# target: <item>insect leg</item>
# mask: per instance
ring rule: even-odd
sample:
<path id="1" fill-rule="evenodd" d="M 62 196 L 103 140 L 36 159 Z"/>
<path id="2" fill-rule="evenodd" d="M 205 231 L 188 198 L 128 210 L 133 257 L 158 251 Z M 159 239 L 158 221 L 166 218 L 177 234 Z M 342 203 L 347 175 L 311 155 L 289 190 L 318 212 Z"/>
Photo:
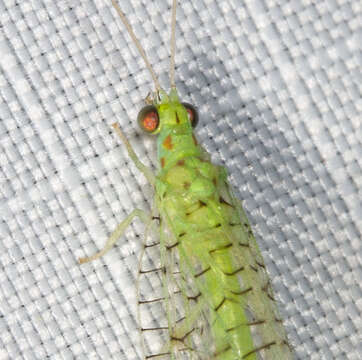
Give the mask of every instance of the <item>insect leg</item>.
<path id="1" fill-rule="evenodd" d="M 115 130 L 118 135 L 121 139 L 125 146 L 131 159 L 132 159 L 136 166 L 144 175 L 150 183 L 150 184 L 155 185 L 155 176 L 150 169 L 139 160 L 136 154 L 128 140 L 122 132 L 118 123 L 113 123 L 112 126 Z"/>
<path id="2" fill-rule="evenodd" d="M 150 220 L 150 215 L 144 211 L 139 209 L 135 209 L 120 223 L 110 236 L 107 241 L 104 247 L 100 251 L 93 255 L 89 257 L 79 258 L 79 262 L 80 264 L 92 261 L 99 258 L 108 252 L 117 241 L 123 234 L 125 230 L 129 225 L 135 217 L 139 217 L 144 223 L 148 223 Z"/>

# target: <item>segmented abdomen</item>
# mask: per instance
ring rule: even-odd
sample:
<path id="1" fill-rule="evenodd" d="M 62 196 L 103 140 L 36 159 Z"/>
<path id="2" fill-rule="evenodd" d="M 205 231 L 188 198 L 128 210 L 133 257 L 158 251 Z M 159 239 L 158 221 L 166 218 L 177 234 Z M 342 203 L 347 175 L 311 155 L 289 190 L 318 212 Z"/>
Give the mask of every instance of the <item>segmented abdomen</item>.
<path id="1" fill-rule="evenodd" d="M 224 169 L 199 158 L 190 157 L 180 161 L 158 177 L 161 185 L 159 204 L 161 214 L 171 235 L 164 239 L 166 249 L 176 252 L 184 283 L 193 283 L 190 287 L 183 287 L 184 293 L 193 288 L 193 294 L 184 294 L 184 297 L 200 304 L 200 316 L 193 320 L 192 311 L 195 305 L 187 310 L 192 318 L 189 325 L 185 326 L 184 337 L 178 335 L 177 341 L 181 340 L 201 358 L 225 360 L 246 359 L 292 359 L 283 326 L 278 315 L 269 279 L 265 270 L 264 263 L 245 215 L 236 200 L 231 194 L 226 181 L 226 173 Z M 198 333 L 201 340 L 190 340 L 194 333 Z M 198 341 L 206 343 L 197 345 Z"/>

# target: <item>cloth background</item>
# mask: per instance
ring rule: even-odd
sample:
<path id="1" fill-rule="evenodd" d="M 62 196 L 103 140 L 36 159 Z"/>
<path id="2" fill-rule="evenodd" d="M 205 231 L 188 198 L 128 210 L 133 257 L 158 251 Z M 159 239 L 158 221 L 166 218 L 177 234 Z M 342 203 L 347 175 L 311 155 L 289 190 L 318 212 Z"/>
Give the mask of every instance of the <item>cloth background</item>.
<path id="1" fill-rule="evenodd" d="M 109 1 L 0 0 L 0 359 L 140 359 L 140 350 L 135 316 L 136 308 L 135 279 L 143 225 L 136 220 L 111 252 L 96 262 L 79 266 L 76 258 L 92 254 L 102 247 L 111 231 L 134 207 L 148 209 L 153 191 L 130 161 L 124 148 L 109 126 L 117 120 L 142 160 L 155 167 L 155 139 L 142 135 L 135 120 L 147 94 L 153 87 L 147 70 Z M 258 0 L 183 0 L 177 10 L 177 33 L 176 82 L 182 99 L 198 107 L 200 114 L 198 139 L 212 155 L 213 161 L 228 167 L 230 181 L 248 214 L 265 259 L 297 359 L 361 359 L 362 297 L 361 287 L 362 173 L 361 115 L 362 1 Z M 121 0 L 120 4 L 140 39 L 163 85 L 168 88 L 170 1 Z"/>

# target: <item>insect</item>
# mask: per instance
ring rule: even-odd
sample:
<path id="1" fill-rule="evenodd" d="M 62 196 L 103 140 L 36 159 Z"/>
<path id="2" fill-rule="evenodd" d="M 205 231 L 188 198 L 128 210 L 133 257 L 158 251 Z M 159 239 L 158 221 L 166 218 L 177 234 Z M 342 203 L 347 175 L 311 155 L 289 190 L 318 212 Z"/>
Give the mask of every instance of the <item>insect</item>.
<path id="1" fill-rule="evenodd" d="M 125 16 L 116 2 L 112 0 L 113 4 L 145 62 L 155 83 L 155 91 L 146 99 L 147 105 L 138 114 L 138 122 L 143 131 L 157 136 L 157 146 L 159 169 L 157 176 L 138 159 L 132 147 L 118 125 L 112 125 L 126 147 L 129 155 L 139 170 L 143 173 L 155 190 L 154 204 L 150 213 L 135 209 L 122 221 L 111 235 L 104 248 L 93 256 L 80 259 L 81 264 L 101 257 L 112 247 L 135 217 L 139 217 L 145 224 L 145 241 L 141 256 L 138 280 L 139 309 L 138 314 L 144 359 L 213 359 L 226 360 L 245 359 L 249 360 L 264 359 L 284 360 L 294 358 L 278 313 L 271 286 L 262 257 L 248 221 L 239 201 L 235 198 L 227 181 L 227 173 L 224 167 L 212 164 L 209 156 L 196 140 L 193 130 L 199 120 L 195 107 L 179 100 L 174 78 L 175 48 L 176 0 L 172 4 L 171 61 L 170 79 L 171 89 L 168 94 L 161 88 L 157 78 L 142 48 Z M 162 281 L 160 296 L 150 299 L 141 296 L 141 287 L 152 282 L 151 276 Z M 146 269 L 142 266 L 152 251 L 159 254 L 159 266 Z M 145 325 L 142 314 L 147 312 L 157 318 L 162 311 L 166 315 L 156 324 L 151 320 Z M 163 342 L 163 346 L 155 350 L 159 337 Z"/>

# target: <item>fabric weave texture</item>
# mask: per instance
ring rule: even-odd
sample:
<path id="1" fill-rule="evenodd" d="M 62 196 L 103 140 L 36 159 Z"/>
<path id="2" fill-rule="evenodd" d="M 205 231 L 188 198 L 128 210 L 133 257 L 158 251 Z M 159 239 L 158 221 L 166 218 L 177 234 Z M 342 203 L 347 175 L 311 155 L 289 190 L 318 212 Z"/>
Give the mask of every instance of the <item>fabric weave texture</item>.
<path id="1" fill-rule="evenodd" d="M 137 329 L 135 280 L 143 226 L 136 220 L 111 252 L 100 260 L 80 266 L 76 258 L 92 254 L 103 246 L 110 232 L 134 208 L 149 209 L 153 191 L 131 162 L 124 148 L 109 126 L 118 121 L 142 161 L 155 168 L 155 141 L 137 129 L 137 115 L 147 94 L 153 87 L 149 74 L 109 1 L 0 0 L 0 360 L 13 359 L 140 359 L 141 355 Z M 227 166 L 230 180 L 248 215 L 261 248 L 297 359 L 361 360 L 362 298 L 361 242 L 362 222 L 362 88 L 362 1 L 331 0 L 321 1 L 297 0 L 179 0 L 177 12 L 176 83 L 183 101 L 194 104 L 199 110 L 200 121 L 197 136 L 215 162 Z M 171 1 L 121 0 L 120 5 L 131 23 L 164 87 L 168 87 Z"/>

